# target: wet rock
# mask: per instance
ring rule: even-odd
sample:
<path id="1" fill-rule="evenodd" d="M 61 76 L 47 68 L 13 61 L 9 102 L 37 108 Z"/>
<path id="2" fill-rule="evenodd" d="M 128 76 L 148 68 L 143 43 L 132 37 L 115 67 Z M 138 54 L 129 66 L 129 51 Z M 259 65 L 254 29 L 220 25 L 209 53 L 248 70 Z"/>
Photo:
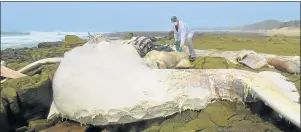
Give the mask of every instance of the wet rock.
<path id="1" fill-rule="evenodd" d="M 28 61 L 30 60 L 30 55 L 27 51 L 30 49 L 26 48 L 15 49 L 7 48 L 9 49 L 2 50 L 1 53 L 1 60 L 4 60 L 7 64 L 12 63 L 16 63 Z"/>
<path id="2" fill-rule="evenodd" d="M 29 76 L 24 77 L 16 79 L 11 79 L 0 85 L 4 88 L 1 92 L 2 97 L 1 95 L 2 100 L 6 103 L 5 106 L 9 108 L 9 111 L 6 111 L 13 117 L 14 117 L 12 122 L 25 121 L 27 124 L 30 120 L 35 119 L 41 119 L 46 117 L 52 100 L 52 95 L 51 82 L 48 74 L 47 73 L 43 73 L 40 75 L 38 74 L 31 77 Z"/>
<path id="3" fill-rule="evenodd" d="M 55 42 L 42 42 L 38 44 L 38 48 L 46 48 L 57 47 L 61 47 L 62 43 L 61 41 L 57 41 Z"/>
<path id="4" fill-rule="evenodd" d="M 58 47 L 55 47 L 51 48 L 43 48 L 35 49 L 37 50 L 32 49 L 29 51 L 28 52 L 30 56 L 30 60 L 32 60 L 29 62 L 32 62 L 47 58 L 56 57 L 62 57 L 64 53 L 65 52 L 69 50 L 69 48 Z"/>
<path id="5" fill-rule="evenodd" d="M 59 65 L 59 63 L 55 64 L 42 65 L 39 67 L 31 71 L 26 72 L 25 74 L 29 76 L 34 76 L 36 74 L 43 74 L 41 73 L 48 75 L 49 79 L 51 79 L 51 81 L 56 70 Z"/>
<path id="6" fill-rule="evenodd" d="M 15 89 L 10 87 L 5 87 L 7 88 L 3 88 L 1 91 L 1 95 L 3 104 L 9 108 L 11 114 L 15 115 L 21 112 L 20 111 L 18 100 L 17 93 Z"/>
<path id="7" fill-rule="evenodd" d="M 65 52 L 70 50 L 71 48 L 56 47 L 53 47 L 49 48 L 35 48 L 37 49 L 32 48 L 12 49 L 6 49 L 2 51 L 1 52 L 1 61 L 5 61 L 8 68 L 15 70 L 18 70 L 35 61 L 42 59 L 54 57 L 63 57 L 63 56 Z"/>
<path id="8" fill-rule="evenodd" d="M 40 120 L 30 121 L 28 126 L 31 132 L 32 131 L 40 131 L 50 127 L 54 125 L 54 122 L 52 121 L 47 121 L 47 119 L 44 119 Z"/>
<path id="9" fill-rule="evenodd" d="M 51 85 L 49 78 L 42 80 L 34 85 L 33 87 L 28 87 L 24 89 L 18 90 L 18 95 L 23 108 L 24 118 L 28 120 L 34 118 L 43 118 L 47 115 L 48 109 L 50 106 L 52 100 L 52 96 Z"/>
<path id="10" fill-rule="evenodd" d="M 7 113 L 5 108 L 1 100 L 0 101 L 0 123 L 1 129 L 0 130 L 5 132 L 8 131 L 9 131 L 10 127 L 9 125 Z"/>
<path id="11" fill-rule="evenodd" d="M 88 126 L 81 126 L 81 125 L 77 123 L 67 122 L 62 122 L 60 123 L 59 123 L 54 126 L 41 131 L 39 132 L 85 132 Z"/>
<path id="12" fill-rule="evenodd" d="M 37 68 L 32 70 L 33 71 L 26 72 L 26 75 L 30 76 L 34 76 L 36 74 L 41 74 L 43 69 L 47 66 L 46 65 L 42 65 Z"/>
<path id="13" fill-rule="evenodd" d="M 15 132 L 27 132 L 28 131 L 28 127 L 27 126 L 23 126 L 21 127 L 20 127 L 16 129 L 15 128 Z"/>
<path id="14" fill-rule="evenodd" d="M 86 41 L 82 39 L 75 35 L 66 35 L 65 38 L 64 42 L 62 44 L 63 47 L 66 48 L 75 48 L 73 47 L 84 45 L 82 44 L 86 43 Z"/>

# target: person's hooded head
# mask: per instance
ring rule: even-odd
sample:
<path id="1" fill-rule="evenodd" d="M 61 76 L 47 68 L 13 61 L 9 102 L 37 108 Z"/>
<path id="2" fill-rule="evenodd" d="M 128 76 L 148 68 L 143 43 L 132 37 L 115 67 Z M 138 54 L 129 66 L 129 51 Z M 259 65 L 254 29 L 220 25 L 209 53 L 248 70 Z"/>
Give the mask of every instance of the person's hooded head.
<path id="1" fill-rule="evenodd" d="M 176 16 L 172 16 L 171 21 L 173 24 L 173 25 L 178 26 L 179 22 L 178 18 Z"/>

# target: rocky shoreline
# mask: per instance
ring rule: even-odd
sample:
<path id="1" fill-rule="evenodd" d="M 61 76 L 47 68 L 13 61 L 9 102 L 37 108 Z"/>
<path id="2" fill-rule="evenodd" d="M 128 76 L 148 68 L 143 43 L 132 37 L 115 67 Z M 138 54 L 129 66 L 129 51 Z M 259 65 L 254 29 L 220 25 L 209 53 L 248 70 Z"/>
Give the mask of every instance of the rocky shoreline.
<path id="1" fill-rule="evenodd" d="M 1 84 L 1 115 L 0 122 L 1 130 L 8 131 L 39 131 L 54 125 L 53 121 L 46 122 L 46 118 L 52 101 L 52 83 L 51 85 L 52 78 L 59 64 L 49 64 L 47 65 L 43 65 L 33 70 L 26 73 L 27 77 L 23 77 L 18 79 L 10 79 L 5 82 Z M 63 57 L 64 53 L 69 50 L 76 46 L 83 45 L 86 41 L 79 38 L 79 37 L 71 35 L 67 35 L 64 42 L 45 42 L 39 43 L 37 47 L 31 48 L 7 49 L 1 51 L 1 61 L 5 61 L 7 67 L 14 70 L 18 70 L 23 67 L 31 63 L 41 59 L 52 57 Z M 8 126 L 3 128 L 2 126 Z"/>
<path id="2" fill-rule="evenodd" d="M 216 103 L 211 104 L 203 110 L 199 111 L 187 111 L 176 114 L 170 117 L 155 119 L 128 124 L 104 126 L 104 127 L 87 126 L 71 121 L 67 121 L 63 119 L 46 120 L 52 100 L 52 78 L 59 64 L 47 64 L 26 73 L 29 76 L 16 79 L 10 79 L 1 84 L 0 117 L 0 121 L 1 131 L 33 132 L 37 131 L 56 132 L 74 131 L 78 132 L 91 131 L 115 132 L 120 131 L 138 132 L 142 131 L 151 132 L 165 132 L 176 131 L 180 132 L 207 131 L 247 131 L 251 132 L 258 131 L 299 131 L 299 129 L 280 118 L 269 108 L 261 102 L 244 104 L 237 102 L 220 101 Z M 1 51 L 1 60 L 5 61 L 7 67 L 12 69 L 17 70 L 35 61 L 46 58 L 53 57 L 63 57 L 64 53 L 77 46 L 83 45 L 86 41 L 74 35 L 66 35 L 64 42 L 46 42 L 40 43 L 37 47 L 33 48 L 7 49 Z M 170 37 L 164 37 L 168 39 Z"/>

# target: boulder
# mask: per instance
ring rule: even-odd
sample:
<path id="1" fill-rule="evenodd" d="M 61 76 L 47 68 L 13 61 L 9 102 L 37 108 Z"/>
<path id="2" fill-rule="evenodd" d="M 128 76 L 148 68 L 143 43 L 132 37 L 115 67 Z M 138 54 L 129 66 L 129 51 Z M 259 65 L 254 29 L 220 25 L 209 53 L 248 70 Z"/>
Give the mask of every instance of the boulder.
<path id="1" fill-rule="evenodd" d="M 20 127 L 16 129 L 15 128 L 15 132 L 28 132 L 28 127 L 27 126 L 24 126 Z"/>
<path id="2" fill-rule="evenodd" d="M 9 125 L 7 113 L 5 108 L 1 100 L 0 101 L 0 126 L 1 126 L 0 130 L 4 132 L 9 131 L 10 126 Z"/>
<path id="3" fill-rule="evenodd" d="M 196 69 L 224 69 L 233 68 L 237 68 L 239 65 L 232 63 L 228 61 L 224 58 L 220 57 L 203 57 L 199 56 L 193 63 Z"/>
<path id="4" fill-rule="evenodd" d="M 20 109 L 19 107 L 17 94 L 15 89 L 10 87 L 6 87 L 1 90 L 2 103 L 3 101 L 4 106 L 8 107 L 10 111 L 9 112 L 14 115 L 18 115 L 16 114 L 20 113 Z"/>
<path id="5" fill-rule="evenodd" d="M 46 48 L 57 47 L 61 47 L 62 43 L 61 41 L 57 41 L 55 42 L 42 42 L 38 44 L 38 48 Z"/>
<path id="6" fill-rule="evenodd" d="M 41 119 L 47 117 L 48 112 L 52 99 L 51 78 L 55 72 L 51 70 L 47 72 L 42 72 L 41 74 L 37 74 L 31 77 L 31 76 L 22 77 L 17 79 L 11 79 L 6 81 L 5 83 L 1 84 L 2 89 L 1 93 L 1 97 L 4 103 L 4 106 L 10 110 L 6 112 L 8 112 L 13 118 L 12 122 L 25 122 L 27 123 L 32 120 Z"/>
<path id="7" fill-rule="evenodd" d="M 78 123 L 65 122 L 61 122 L 52 127 L 48 128 L 42 131 L 47 132 L 82 132 L 86 131 L 87 127 L 88 126 L 83 126 Z"/>
<path id="8" fill-rule="evenodd" d="M 82 39 L 75 35 L 66 35 L 65 38 L 64 42 L 62 44 L 63 47 L 66 48 L 73 48 L 79 46 L 80 46 L 86 43 L 86 41 Z"/>
<path id="9" fill-rule="evenodd" d="M 126 33 L 126 34 L 123 38 L 124 40 L 128 40 L 132 38 L 134 35 L 133 33 Z"/>
<path id="10" fill-rule="evenodd" d="M 40 119 L 42 120 L 38 120 L 30 121 L 28 127 L 30 130 L 31 131 L 40 131 L 48 128 L 54 125 L 54 121 L 47 121 L 47 119 Z"/>
<path id="11" fill-rule="evenodd" d="M 272 123 L 264 121 L 259 117 L 253 114 L 247 109 L 246 109 L 244 104 L 237 102 L 220 101 L 215 103 L 210 104 L 204 109 L 200 111 L 192 111 L 188 110 L 181 113 L 178 113 L 170 117 L 168 117 L 161 123 L 157 125 L 150 126 L 143 132 L 168 132 L 172 131 L 177 132 L 189 132 L 204 131 L 208 132 L 219 131 L 246 131 L 250 132 L 255 131 L 265 131 L 263 130 L 281 131 L 272 124 Z"/>

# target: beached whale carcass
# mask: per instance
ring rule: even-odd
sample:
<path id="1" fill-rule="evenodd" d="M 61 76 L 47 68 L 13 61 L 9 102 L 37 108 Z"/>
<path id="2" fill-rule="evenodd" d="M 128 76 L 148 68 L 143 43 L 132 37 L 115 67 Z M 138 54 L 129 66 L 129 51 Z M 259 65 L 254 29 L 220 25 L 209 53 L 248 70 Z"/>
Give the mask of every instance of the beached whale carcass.
<path id="1" fill-rule="evenodd" d="M 54 98 L 48 118 L 55 116 L 59 116 L 80 122 L 86 124 L 103 125 L 134 122 L 159 117 L 168 116 L 181 111 L 188 110 L 199 110 L 205 108 L 208 103 L 217 98 L 221 98 L 231 100 L 254 101 L 257 98 L 247 98 L 250 92 L 254 94 L 281 115 L 299 127 L 300 127 L 300 112 L 299 95 L 296 88 L 293 83 L 287 81 L 285 77 L 275 72 L 265 72 L 255 73 L 246 71 L 231 69 L 211 69 L 203 70 L 191 69 L 187 70 L 165 69 L 160 69 L 150 68 L 140 56 L 136 46 L 128 44 L 121 44 L 124 42 L 119 40 L 110 43 L 105 41 L 98 42 L 93 44 L 89 43 L 65 53 L 65 55 L 60 64 L 55 74 L 53 81 L 53 94 Z"/>

